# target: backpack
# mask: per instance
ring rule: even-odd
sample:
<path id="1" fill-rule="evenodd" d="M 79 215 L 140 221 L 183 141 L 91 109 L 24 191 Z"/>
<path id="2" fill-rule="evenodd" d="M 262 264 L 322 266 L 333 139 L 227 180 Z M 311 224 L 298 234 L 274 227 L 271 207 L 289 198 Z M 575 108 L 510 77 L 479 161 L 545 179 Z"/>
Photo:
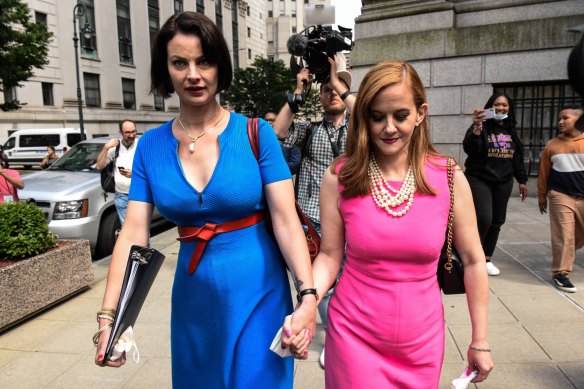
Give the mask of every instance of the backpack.
<path id="1" fill-rule="evenodd" d="M 114 157 L 100 172 L 101 186 L 104 192 L 111 193 L 115 193 L 115 162 L 119 154 L 120 144 L 117 144 L 115 152 Z"/>

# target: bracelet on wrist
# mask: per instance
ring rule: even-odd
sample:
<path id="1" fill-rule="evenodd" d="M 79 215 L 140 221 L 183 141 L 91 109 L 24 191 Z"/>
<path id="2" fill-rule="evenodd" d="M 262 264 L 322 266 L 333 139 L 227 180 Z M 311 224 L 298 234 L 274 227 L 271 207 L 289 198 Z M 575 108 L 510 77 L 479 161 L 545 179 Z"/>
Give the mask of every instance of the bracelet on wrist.
<path id="1" fill-rule="evenodd" d="M 300 303 L 304 295 L 314 295 L 317 301 L 319 300 L 319 296 L 316 288 L 308 288 L 298 292 L 297 297 L 297 301 Z"/>
<path id="2" fill-rule="evenodd" d="M 482 348 L 471 345 L 469 345 L 469 348 L 476 351 L 483 352 L 491 352 L 491 349 L 489 348 Z"/>

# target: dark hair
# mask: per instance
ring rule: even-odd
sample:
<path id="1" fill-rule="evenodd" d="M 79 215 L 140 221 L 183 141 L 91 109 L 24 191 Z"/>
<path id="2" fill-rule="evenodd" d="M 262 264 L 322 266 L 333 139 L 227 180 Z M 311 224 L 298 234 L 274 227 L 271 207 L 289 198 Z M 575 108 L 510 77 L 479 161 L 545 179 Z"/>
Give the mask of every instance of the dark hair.
<path id="1" fill-rule="evenodd" d="M 136 122 L 130 119 L 124 119 L 119 122 L 119 129 L 120 133 L 122 131 L 122 127 L 125 122 L 129 122 L 133 124 L 135 126 L 136 126 Z"/>
<path id="2" fill-rule="evenodd" d="M 227 44 L 221 30 L 207 17 L 201 13 L 191 12 L 184 12 L 173 15 L 168 19 L 157 33 L 151 52 L 151 86 L 150 93 L 158 92 L 162 97 L 167 98 L 174 92 L 167 66 L 168 53 L 167 48 L 168 42 L 180 33 L 187 35 L 194 35 L 200 38 L 204 56 L 210 63 L 218 66 L 218 84 L 216 94 L 222 91 L 230 86 L 233 76 L 232 63 Z"/>
<path id="3" fill-rule="evenodd" d="M 55 147 L 51 145 L 47 146 L 47 148 L 53 150 L 51 151 L 55 151 Z"/>
<path id="4" fill-rule="evenodd" d="M 514 102 L 510 96 L 506 94 L 497 92 L 493 94 L 488 100 L 484 107 L 485 109 L 492 108 L 494 103 L 496 99 L 502 96 L 506 98 L 508 102 L 509 106 L 508 118 L 503 121 L 508 125 L 514 128 L 516 124 L 515 113 L 515 106 Z M 495 119 L 489 119 L 485 121 L 485 124 L 493 123 Z"/>
<path id="5" fill-rule="evenodd" d="M 580 104 L 575 103 L 573 104 L 562 105 L 559 111 L 560 112 L 567 109 L 575 110 L 579 110 L 584 111 L 584 107 Z"/>

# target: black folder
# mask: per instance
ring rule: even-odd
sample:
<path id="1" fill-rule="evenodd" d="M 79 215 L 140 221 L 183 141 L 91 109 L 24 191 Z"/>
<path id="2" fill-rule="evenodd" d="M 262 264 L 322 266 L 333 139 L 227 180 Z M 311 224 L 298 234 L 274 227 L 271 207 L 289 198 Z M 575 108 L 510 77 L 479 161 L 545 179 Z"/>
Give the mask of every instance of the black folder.
<path id="1" fill-rule="evenodd" d="M 133 245 L 130 250 L 122 287 L 116 311 L 116 317 L 113 323 L 104 358 L 102 363 L 104 366 L 111 356 L 115 345 L 119 338 L 129 326 L 133 327 L 146 297 L 164 260 L 165 256 L 158 251 L 152 248 L 137 245 Z"/>

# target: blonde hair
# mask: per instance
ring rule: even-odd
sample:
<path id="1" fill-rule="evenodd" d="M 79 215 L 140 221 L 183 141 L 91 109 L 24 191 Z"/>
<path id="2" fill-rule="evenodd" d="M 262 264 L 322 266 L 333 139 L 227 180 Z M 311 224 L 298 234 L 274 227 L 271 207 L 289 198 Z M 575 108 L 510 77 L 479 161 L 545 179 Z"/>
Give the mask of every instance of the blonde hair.
<path id="1" fill-rule="evenodd" d="M 417 110 L 427 102 L 424 86 L 413 66 L 404 61 L 391 60 L 380 63 L 374 66 L 367 72 L 360 85 L 353 110 L 350 119 L 345 154 L 336 159 L 330 169 L 334 173 L 337 165 L 341 160 L 347 159 L 339 172 L 339 180 L 345 187 L 342 193 L 342 197 L 354 197 L 370 193 L 370 181 L 367 173 L 372 147 L 367 125 L 370 113 L 370 108 L 377 94 L 386 87 L 402 83 L 411 88 Z M 435 149 L 430 140 L 427 115 L 414 130 L 410 139 L 407 158 L 413 168 L 417 192 L 424 194 L 436 194 L 425 179 L 424 170 L 424 162 L 431 156 L 444 156 Z"/>

